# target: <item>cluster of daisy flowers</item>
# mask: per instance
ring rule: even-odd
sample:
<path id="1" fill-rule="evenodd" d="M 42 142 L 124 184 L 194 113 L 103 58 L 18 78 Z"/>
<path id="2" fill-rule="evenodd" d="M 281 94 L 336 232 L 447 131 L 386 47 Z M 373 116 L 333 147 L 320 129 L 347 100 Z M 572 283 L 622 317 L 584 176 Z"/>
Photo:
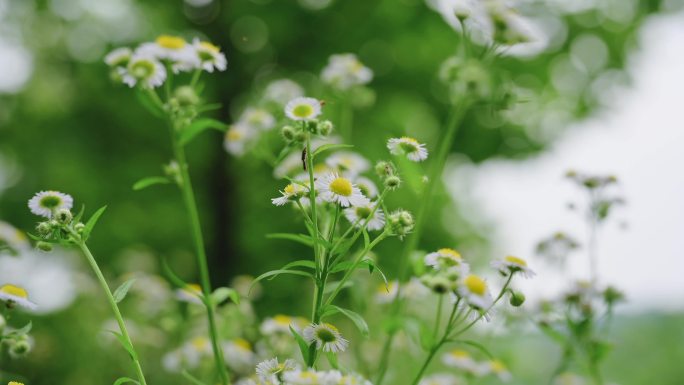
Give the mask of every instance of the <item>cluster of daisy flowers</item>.
<path id="1" fill-rule="evenodd" d="M 166 371 L 179 373 L 185 370 L 193 370 L 199 368 L 202 362 L 211 360 L 213 353 L 210 339 L 205 336 L 196 336 L 191 338 L 178 348 L 165 354 L 161 361 Z M 226 365 L 232 370 L 237 373 L 247 373 L 255 364 L 257 355 L 254 350 L 252 344 L 248 341 L 242 338 L 236 338 L 221 341 L 220 346 L 221 347 Z"/>
<path id="2" fill-rule="evenodd" d="M 338 370 L 316 370 L 311 368 L 303 369 L 293 360 L 289 359 L 281 362 L 276 358 L 272 358 L 261 362 L 256 366 L 255 374 L 251 377 L 242 379 L 236 382 L 236 385 L 371 385 L 371 383 L 360 375 L 355 373 L 344 374 Z"/>
<path id="3" fill-rule="evenodd" d="M 105 63 L 113 69 L 112 75 L 131 87 L 139 85 L 143 88 L 155 88 L 161 86 L 166 80 L 168 71 L 175 73 L 199 71 L 213 72 L 214 70 L 223 71 L 227 66 L 227 59 L 218 47 L 209 42 L 196 38 L 189 42 L 181 37 L 166 35 L 161 35 L 152 42 L 144 42 L 134 49 L 126 47 L 117 48 L 105 56 Z"/>
<path id="4" fill-rule="evenodd" d="M 504 364 L 498 360 L 489 360 L 479 361 L 472 357 L 470 353 L 466 351 L 456 349 L 442 355 L 442 362 L 445 366 L 456 369 L 467 378 L 475 378 L 484 377 L 489 375 L 493 375 L 499 378 L 499 380 L 506 382 L 511 380 L 512 376 L 510 372 Z"/>
<path id="5" fill-rule="evenodd" d="M 30 324 L 19 329 L 16 329 L 8 325 L 9 315 L 0 314 L 0 345 L 0 349 L 7 348 L 10 357 L 14 359 L 24 357 L 32 350 L 33 344 L 33 338 L 29 335 L 30 329 Z M 27 290 L 22 287 L 11 284 L 5 284 L 0 287 L 0 304 L 4 304 L 4 306 L 8 311 L 12 311 L 16 309 L 33 310 L 37 308 L 36 304 L 30 300 Z"/>

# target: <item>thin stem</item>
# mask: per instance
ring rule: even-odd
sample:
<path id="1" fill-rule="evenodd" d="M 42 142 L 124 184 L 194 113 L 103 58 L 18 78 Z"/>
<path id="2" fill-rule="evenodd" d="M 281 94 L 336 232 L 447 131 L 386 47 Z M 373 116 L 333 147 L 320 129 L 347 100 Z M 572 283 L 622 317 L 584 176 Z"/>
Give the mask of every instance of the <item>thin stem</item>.
<path id="1" fill-rule="evenodd" d="M 193 191 L 184 149 L 177 139 L 177 135 L 172 131 L 173 148 L 176 160 L 179 166 L 181 179 L 180 186 L 186 210 L 188 214 L 192 236 L 194 242 L 196 258 L 199 269 L 203 298 L 207 311 L 208 324 L 216 368 L 220 378 L 221 384 L 226 385 L 230 384 L 230 380 L 224 359 L 222 350 L 219 344 L 219 337 L 215 317 L 213 300 L 211 296 L 211 285 L 207 260 L 202 233 L 200 220 Z"/>
<path id="2" fill-rule="evenodd" d="M 199 68 L 194 71 L 190 84 L 190 85 L 193 89 L 196 88 L 196 87 L 203 69 Z"/>
<path id="3" fill-rule="evenodd" d="M 478 317 L 477 317 L 472 321 L 467 326 L 460 330 L 455 333 L 452 337 L 453 338 L 461 334 L 462 334 L 468 330 L 473 326 L 486 314 L 496 305 L 506 292 L 512 280 L 514 274 L 511 273 L 505 283 L 500 292 L 496 298 L 488 308 L 481 312 Z"/>
<path id="4" fill-rule="evenodd" d="M 443 299 L 444 295 L 440 294 L 438 296 L 437 315 L 436 313 L 435 324 L 433 334 L 433 341 L 438 336 L 442 315 Z M 447 327 L 448 329 L 448 325 L 447 323 Z"/>
<path id="5" fill-rule="evenodd" d="M 412 382 L 412 385 L 416 385 L 419 383 L 432 360 L 443 344 L 445 340 L 440 340 L 437 344 L 433 346 L 429 352 L 427 357 L 420 369 L 418 373 Z"/>
<path id="6" fill-rule="evenodd" d="M 423 231 L 427 213 L 430 207 L 430 203 L 434 200 L 434 192 L 438 182 L 441 178 L 448 154 L 457 132 L 459 126 L 470 104 L 468 100 L 459 105 L 455 105 L 447 121 L 446 128 L 444 131 L 444 135 L 440 140 L 440 144 L 431 168 L 427 185 L 418 199 L 420 203 L 416 216 L 416 223 L 412 233 L 408 238 L 399 260 L 398 275 L 400 283 L 392 305 L 390 317 L 396 317 L 399 313 L 401 309 L 401 282 L 404 278 L 408 269 L 408 260 L 410 256 L 417 247 Z M 387 348 L 382 352 L 376 385 L 381 385 L 388 367 L 392 344 L 396 331 L 392 331 L 387 336 L 388 342 L 384 343 Z"/>
<path id="7" fill-rule="evenodd" d="M 146 385 L 146 381 L 143 372 L 142 368 L 126 327 L 121 313 L 108 285 L 95 259 L 84 241 L 78 241 L 78 246 L 83 253 L 98 279 L 99 282 L 107 298 L 115 317 L 122 335 L 127 344 L 132 350 L 131 358 L 134 364 L 138 379 L 141 385 Z M 77 234 L 73 234 L 77 239 L 81 239 Z"/>

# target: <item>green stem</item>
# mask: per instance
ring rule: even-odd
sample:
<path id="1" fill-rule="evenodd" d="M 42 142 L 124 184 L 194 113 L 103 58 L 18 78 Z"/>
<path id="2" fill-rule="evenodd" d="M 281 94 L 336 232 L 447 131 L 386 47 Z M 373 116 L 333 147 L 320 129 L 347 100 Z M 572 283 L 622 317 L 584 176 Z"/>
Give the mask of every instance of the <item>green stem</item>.
<path id="1" fill-rule="evenodd" d="M 480 319 L 492 309 L 500 300 L 506 292 L 512 280 L 514 274 L 511 273 L 505 283 L 500 292 L 496 298 L 488 308 L 483 311 L 470 323 L 462 329 L 454 333 L 454 335 L 450 338 L 454 338 L 464 333 L 477 323 Z"/>
<path id="2" fill-rule="evenodd" d="M 203 298 L 207 311 L 208 325 L 216 367 L 222 385 L 226 385 L 230 384 L 230 380 L 223 356 L 222 350 L 219 344 L 219 337 L 215 317 L 215 312 L 213 301 L 211 295 L 211 285 L 200 220 L 190 177 L 184 149 L 177 139 L 176 133 L 172 131 L 172 137 L 174 154 L 179 166 L 181 179 L 180 186 L 186 210 L 188 214 L 193 239 L 195 248 L 195 252 L 200 275 Z"/>
<path id="3" fill-rule="evenodd" d="M 439 332 L 439 331 L 442 315 L 443 299 L 444 295 L 440 294 L 438 296 L 437 315 L 436 313 L 435 324 L 433 334 L 433 340 L 435 340 Z"/>
<path id="4" fill-rule="evenodd" d="M 412 382 L 412 385 L 416 385 L 419 383 L 432 360 L 439 350 L 444 343 L 443 339 L 436 344 L 431 348 L 426 359 L 420 369 L 418 373 Z"/>
<path id="5" fill-rule="evenodd" d="M 470 105 L 470 101 L 466 101 L 459 105 L 455 105 L 447 121 L 446 128 L 444 132 L 444 136 L 440 139 L 440 145 L 434 158 L 433 164 L 430 170 L 428 182 L 420 197 L 417 198 L 420 203 L 416 216 L 416 223 L 412 233 L 408 238 L 399 260 L 398 275 L 400 283 L 403 279 L 408 268 L 408 259 L 418 245 L 426 219 L 426 215 L 430 207 L 430 203 L 434 200 L 434 191 L 440 179 L 451 147 L 457 132 L 458 128 Z M 380 385 L 384 379 L 388 367 L 392 344 L 396 331 L 392 331 L 387 336 L 388 342 L 384 343 L 387 348 L 382 352 L 376 385 Z M 399 283 L 398 289 L 392 305 L 390 317 L 395 318 L 399 313 L 401 309 L 401 284 Z"/>
<path id="6" fill-rule="evenodd" d="M 199 80 L 202 70 L 200 67 L 198 70 L 197 68 L 193 74 L 190 84 L 190 85 L 193 89 L 197 87 L 196 86 Z"/>
<path id="7" fill-rule="evenodd" d="M 83 253 L 98 279 L 111 307 L 117 322 L 122 336 L 132 351 L 131 358 L 134 364 L 139 383 L 142 385 L 146 385 L 146 382 L 141 365 L 139 361 L 123 319 L 122 315 L 107 283 L 95 259 L 86 244 L 81 240 L 77 242 L 79 247 Z M 73 234 L 77 240 L 81 238 L 77 234 Z"/>

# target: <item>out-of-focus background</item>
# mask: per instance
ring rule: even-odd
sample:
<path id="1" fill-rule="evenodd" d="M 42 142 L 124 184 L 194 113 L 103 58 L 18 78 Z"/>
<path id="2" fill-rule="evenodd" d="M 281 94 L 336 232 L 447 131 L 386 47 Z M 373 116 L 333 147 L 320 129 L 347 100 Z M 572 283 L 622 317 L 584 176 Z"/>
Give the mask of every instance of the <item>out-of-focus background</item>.
<path id="1" fill-rule="evenodd" d="M 447 98 L 437 81 L 438 66 L 455 51 L 458 36 L 423 0 L 191 0 L 167 2 L 123 0 L 0 0 L 0 219 L 28 232 L 36 222 L 25 202 L 38 190 L 53 189 L 70 193 L 90 210 L 106 204 L 109 208 L 90 244 L 109 278 L 115 279 L 131 271 L 159 272 L 159 258 L 167 258 L 190 279 L 194 277 L 189 235 L 178 191 L 163 187 L 134 192 L 130 186 L 141 177 L 158 174 L 171 155 L 165 127 L 139 105 L 128 88 L 113 84 L 102 58 L 110 49 L 152 39 L 162 33 L 206 37 L 227 53 L 229 70 L 214 76 L 207 85 L 210 98 L 224 104 L 214 117 L 233 122 L 255 92 L 271 80 L 286 77 L 299 81 L 311 96 L 324 97 L 316 78 L 332 53 L 354 52 L 373 72 L 374 104 L 355 112 L 353 141 L 357 150 L 373 161 L 384 158 L 387 137 L 409 133 L 433 144 L 447 115 Z M 440 198 L 446 209 L 434 212 L 421 247 L 424 251 L 450 244 L 483 265 L 492 257 L 515 253 L 534 262 L 539 277 L 523 286 L 532 303 L 562 289 L 558 273 L 534 257 L 536 242 L 560 229 L 583 241 L 587 228 L 568 204 L 582 201 L 583 195 L 562 177 L 567 169 L 617 175 L 626 204 L 618 208 L 612 221 L 602 228 L 599 246 L 601 279 L 623 289 L 629 301 L 619 309 L 612 335 L 617 344 L 607 362 L 606 378 L 618 384 L 682 385 L 684 377 L 684 263 L 684 173 L 681 90 L 684 85 L 684 3 L 678 0 L 529 0 L 520 6 L 538 22 L 549 41 L 548 49 L 533 57 L 506 57 L 490 70 L 510 76 L 527 95 L 503 115 L 482 107 L 471 110 L 454 143 L 445 178 L 447 190 Z M 107 317 L 80 258 L 65 251 L 46 255 L 31 251 L 19 258 L 0 255 L 0 283 L 12 282 L 26 286 L 40 307 L 33 319 L 36 351 L 23 361 L 0 357 L 0 373 L 23 373 L 34 384 L 105 384 L 125 362 L 123 355 L 114 366 L 107 350 L 118 350 L 97 334 Z M 210 133 L 193 142 L 188 150 L 202 217 L 214 284 L 224 287 L 237 275 L 256 275 L 284 264 L 306 250 L 265 238 L 263 234 L 290 230 L 299 224 L 286 211 L 274 209 L 270 202 L 283 183 L 273 179 L 270 167 L 250 156 L 238 159 L 226 155 L 220 134 Z M 528 332 L 519 337 L 505 336 L 515 384 L 540 383 L 553 364 L 545 360 L 554 348 L 540 337 Z M 308 301 L 291 301 L 300 296 L 290 280 L 268 282 L 255 306 L 260 316 L 281 312 L 308 314 Z M 392 241 L 378 250 L 384 271 L 391 277 L 401 243 Z M 565 277 L 585 278 L 587 270 L 581 248 L 564 271 Z M 156 343 L 152 318 L 147 349 L 153 357 L 164 354 Z M 410 208 L 410 195 L 392 198 Z"/>

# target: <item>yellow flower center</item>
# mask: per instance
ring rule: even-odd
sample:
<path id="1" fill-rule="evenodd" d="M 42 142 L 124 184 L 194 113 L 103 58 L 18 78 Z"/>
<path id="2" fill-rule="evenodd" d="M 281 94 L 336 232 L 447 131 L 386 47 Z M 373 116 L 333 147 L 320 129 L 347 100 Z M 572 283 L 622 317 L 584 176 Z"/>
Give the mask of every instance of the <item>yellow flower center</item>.
<path id="1" fill-rule="evenodd" d="M 351 182 L 347 179 L 342 177 L 338 177 L 332 181 L 329 186 L 330 190 L 335 194 L 347 197 L 351 196 L 353 191 L 353 187 Z"/>
<path id="2" fill-rule="evenodd" d="M 456 260 L 460 260 L 463 258 L 462 257 L 459 252 L 453 249 L 449 248 L 443 248 L 438 250 L 438 253 L 448 258 Z"/>
<path id="3" fill-rule="evenodd" d="M 196 337 L 191 340 L 191 343 L 195 350 L 200 351 L 204 350 L 208 345 L 208 339 L 204 337 Z"/>
<path id="4" fill-rule="evenodd" d="M 299 377 L 302 379 L 317 379 L 317 374 L 316 372 L 308 371 L 303 371 L 299 373 Z"/>
<path id="5" fill-rule="evenodd" d="M 6 285 L 5 285 L 0 288 L 0 292 L 2 292 L 9 295 L 21 298 L 26 299 L 28 298 L 28 294 L 26 290 L 20 287 L 9 284 L 8 284 Z"/>
<path id="6" fill-rule="evenodd" d="M 293 184 L 289 184 L 285 187 L 284 191 L 286 195 L 294 195 L 295 191 L 295 187 Z"/>
<path id="7" fill-rule="evenodd" d="M 7 384 L 10 385 L 23 385 L 25 384 L 13 381 L 11 381 Z"/>
<path id="8" fill-rule="evenodd" d="M 449 354 L 452 356 L 456 358 L 466 358 L 470 357 L 469 353 L 465 351 L 461 350 L 454 350 Z"/>
<path id="9" fill-rule="evenodd" d="M 164 48 L 171 49 L 179 49 L 183 48 L 186 44 L 185 40 L 179 37 L 167 35 L 161 35 L 156 39 L 156 43 L 160 46 Z"/>
<path id="10" fill-rule="evenodd" d="M 275 322 L 281 325 L 289 326 L 292 322 L 292 318 L 288 316 L 284 315 L 276 315 L 273 319 Z"/>
<path id="11" fill-rule="evenodd" d="M 205 49 L 213 53 L 218 53 L 220 52 L 220 48 L 217 46 L 209 42 L 202 41 L 201 43 L 200 41 L 200 46 Z"/>
<path id="12" fill-rule="evenodd" d="M 495 360 L 490 362 L 490 366 L 492 371 L 496 373 L 501 373 L 506 371 L 507 369 L 505 365 L 500 361 L 499 360 Z"/>
<path id="13" fill-rule="evenodd" d="M 487 288 L 486 282 L 481 278 L 475 275 L 470 275 L 465 278 L 465 284 L 468 290 L 473 293 L 479 295 L 485 295 Z"/>
<path id="14" fill-rule="evenodd" d="M 246 340 L 241 338 L 237 338 L 239 339 L 234 340 L 235 345 L 245 350 L 251 351 L 251 344 Z"/>
<path id="15" fill-rule="evenodd" d="M 520 258 L 513 256 L 506 256 L 505 259 L 505 261 L 516 264 L 522 266 L 527 266 L 527 262 L 524 260 Z"/>
<path id="16" fill-rule="evenodd" d="M 230 141 L 238 141 L 243 138 L 243 134 L 241 131 L 233 129 L 232 129 L 227 132 L 227 139 Z"/>
<path id="17" fill-rule="evenodd" d="M 183 289 L 187 292 L 194 295 L 198 295 L 202 293 L 202 290 L 200 285 L 198 284 L 193 284 L 187 284 L 185 288 Z"/>
<path id="18" fill-rule="evenodd" d="M 300 118 L 306 118 L 312 115 L 314 111 L 313 107 L 311 105 L 307 104 L 300 104 L 296 106 L 295 106 L 293 110 L 292 111 L 293 115 Z"/>
<path id="19" fill-rule="evenodd" d="M 405 152 L 407 153 L 411 153 L 419 150 L 419 143 L 415 139 L 408 137 L 401 137 L 399 144 L 400 148 Z"/>

